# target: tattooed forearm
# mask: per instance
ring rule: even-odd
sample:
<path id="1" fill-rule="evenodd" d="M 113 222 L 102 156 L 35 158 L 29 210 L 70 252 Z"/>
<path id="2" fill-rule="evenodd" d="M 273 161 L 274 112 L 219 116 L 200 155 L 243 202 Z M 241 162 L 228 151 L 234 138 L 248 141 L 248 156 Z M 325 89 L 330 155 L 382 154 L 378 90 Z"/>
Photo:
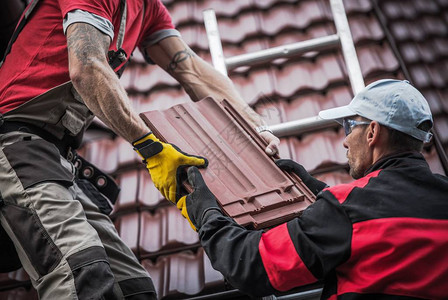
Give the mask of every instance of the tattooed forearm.
<path id="1" fill-rule="evenodd" d="M 192 51 L 188 48 L 185 49 L 174 54 L 174 55 L 167 68 L 167 71 L 170 73 L 174 72 L 177 68 L 179 63 L 180 63 L 190 58 L 195 56 L 194 52 Z"/>
<path id="2" fill-rule="evenodd" d="M 76 23 L 69 26 L 67 33 L 67 41 L 69 56 L 77 59 L 81 63 L 85 65 L 91 65 L 93 61 L 97 59 L 106 58 L 107 51 L 110 43 L 110 38 L 102 33 L 91 25 L 83 23 Z"/>

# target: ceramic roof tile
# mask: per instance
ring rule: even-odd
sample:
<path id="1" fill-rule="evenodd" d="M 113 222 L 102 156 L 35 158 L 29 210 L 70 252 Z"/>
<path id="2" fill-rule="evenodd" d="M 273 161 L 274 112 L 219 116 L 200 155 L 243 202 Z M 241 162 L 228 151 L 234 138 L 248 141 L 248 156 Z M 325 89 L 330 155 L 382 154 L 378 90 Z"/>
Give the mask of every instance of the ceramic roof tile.
<path id="1" fill-rule="evenodd" d="M 275 72 L 276 78 L 275 89 L 278 94 L 284 97 L 288 97 L 300 91 L 307 90 L 321 90 L 326 88 L 331 83 L 338 82 L 344 80 L 344 76 L 335 55 L 322 55 L 317 58 L 315 63 L 310 61 L 290 62 L 283 68 Z"/>
<path id="2" fill-rule="evenodd" d="M 12 272 L 4 273 L 0 273 L 0 287 L 9 286 L 17 286 L 23 284 L 27 284 L 30 279 L 28 275 L 23 268 L 21 268 L 17 270 Z"/>
<path id="3" fill-rule="evenodd" d="M 259 8 L 262 9 L 264 9 L 272 7 L 276 5 L 278 5 L 286 3 L 296 3 L 299 1 L 295 0 L 253 0 L 254 5 Z"/>
<path id="4" fill-rule="evenodd" d="M 434 49 L 439 56 L 444 56 L 446 57 L 448 53 L 448 40 L 445 36 L 445 38 L 441 37 L 440 38 L 436 37 L 437 38 L 432 39 L 432 44 L 435 49 Z"/>
<path id="5" fill-rule="evenodd" d="M 395 71 L 399 68 L 399 63 L 391 49 L 387 44 L 382 45 L 374 45 L 362 46 L 355 48 L 359 59 L 362 72 L 364 77 L 368 77 L 377 74 L 383 73 L 386 71 L 390 72 Z"/>
<path id="6" fill-rule="evenodd" d="M 140 217 L 138 212 L 128 214 L 117 217 L 114 223 L 121 238 L 128 247 L 136 254 L 138 250 L 139 240 L 138 241 L 139 223 Z"/>
<path id="7" fill-rule="evenodd" d="M 276 33 L 272 36 L 269 37 L 268 41 L 269 43 L 267 48 L 277 47 L 280 46 L 295 43 L 312 39 L 316 38 L 330 35 L 330 26 L 328 25 L 319 24 L 319 25 L 308 27 L 303 30 L 291 30 L 281 31 Z"/>
<path id="8" fill-rule="evenodd" d="M 352 100 L 352 93 L 347 86 L 338 86 L 336 87 L 327 89 L 326 93 L 318 92 L 314 92 L 293 97 L 292 101 L 288 104 L 285 110 L 286 112 L 286 121 L 292 121 L 315 116 L 322 110 L 340 106 L 346 105 Z"/>
<path id="9" fill-rule="evenodd" d="M 193 6 L 193 2 L 191 1 L 176 1 L 171 7 L 169 10 L 174 25 L 177 26 L 182 23 L 184 23 L 191 20 L 192 18 Z"/>
<path id="10" fill-rule="evenodd" d="M 444 60 L 446 61 L 441 61 L 437 64 L 432 66 L 430 65 L 417 65 L 409 67 L 409 70 L 411 74 L 413 81 L 417 83 L 420 88 L 435 87 L 441 89 L 445 87 L 448 82 L 447 71 L 446 73 L 447 68 L 448 60 Z"/>
<path id="11" fill-rule="evenodd" d="M 227 58 L 239 55 L 244 54 L 250 53 L 262 50 L 268 48 L 266 45 L 268 43 L 265 41 L 260 38 L 261 39 L 250 39 L 241 41 L 241 43 L 235 44 L 230 44 L 226 45 L 223 49 L 224 55 Z"/>
<path id="12" fill-rule="evenodd" d="M 286 111 L 287 121 L 291 121 L 303 119 L 309 117 L 313 117 L 317 115 L 321 109 L 321 105 L 319 104 L 323 101 L 324 95 L 316 93 L 310 93 L 312 94 L 303 95 L 294 100 L 288 105 L 288 109 Z"/>
<path id="13" fill-rule="evenodd" d="M 284 137 L 285 138 L 280 138 L 279 155 L 280 158 L 285 159 L 291 159 L 292 155 L 291 152 L 292 146 L 290 145 L 294 142 L 291 141 L 295 139 L 294 137 L 290 138 Z"/>
<path id="14" fill-rule="evenodd" d="M 246 102 L 250 104 L 253 104 L 259 100 L 264 95 L 272 95 L 274 92 L 273 78 L 273 74 L 272 70 L 268 69 L 260 69 L 258 70 L 253 70 L 247 74 L 232 74 L 231 78 L 236 88 Z"/>
<path id="15" fill-rule="evenodd" d="M 275 6 L 261 14 L 261 28 L 263 32 L 269 35 L 273 35 L 281 30 L 285 28 L 298 28 L 300 29 L 305 28 L 312 23 L 325 20 L 328 20 L 328 16 L 321 8 L 318 1 L 303 1 L 296 5 L 286 5 L 288 6 L 281 5 Z"/>
<path id="16" fill-rule="evenodd" d="M 163 201 L 165 201 L 165 199 L 153 183 L 148 171 L 145 169 L 140 171 L 139 181 L 138 200 L 142 205 L 149 208 L 153 208 L 159 205 Z"/>
<path id="17" fill-rule="evenodd" d="M 127 66 L 120 79 L 120 82 L 126 90 L 129 90 L 134 89 L 134 84 L 136 72 L 136 68 L 135 67 L 131 67 Z"/>
<path id="18" fill-rule="evenodd" d="M 0 292 L 0 299 L 5 300 L 37 300 L 38 298 L 37 291 L 32 288 L 18 287 L 20 288 L 14 288 L 9 290 L 3 291 Z"/>
<path id="19" fill-rule="evenodd" d="M 127 209 L 128 208 L 132 208 L 138 206 L 137 196 L 139 185 L 138 187 L 139 181 L 139 170 L 133 170 L 117 175 L 117 182 L 122 189 L 118 197 L 117 202 L 114 207 L 114 212 Z"/>
<path id="20" fill-rule="evenodd" d="M 219 286 L 224 290 L 224 281 L 222 276 L 210 267 L 210 263 L 207 258 L 202 249 L 199 249 L 198 253 L 194 254 L 190 252 L 182 252 L 168 256 L 161 257 L 154 263 L 148 260 L 143 260 L 142 264 L 151 275 L 153 279 L 159 298 L 169 297 L 178 298 L 182 295 L 194 295 L 206 290 L 211 287 L 215 289 Z"/>
<path id="21" fill-rule="evenodd" d="M 358 15 L 349 19 L 349 24 L 352 36 L 355 43 L 362 41 L 371 40 L 378 41 L 384 39 L 385 35 L 377 19 L 374 15 Z"/>
<path id="22" fill-rule="evenodd" d="M 154 214 L 145 211 L 141 213 L 140 242 L 140 252 L 142 255 L 150 253 L 154 253 L 163 250 L 171 249 L 187 245 L 193 245 L 199 243 L 198 234 L 190 226 L 187 220 L 183 218 L 179 211 L 175 205 L 170 205 L 156 210 Z"/>
<path id="23" fill-rule="evenodd" d="M 416 65 L 414 66 L 410 66 L 409 69 L 412 78 L 414 82 L 418 82 L 418 87 L 423 88 L 431 87 L 432 83 L 431 81 L 431 77 L 427 69 L 424 65 Z"/>
<path id="24" fill-rule="evenodd" d="M 144 64 L 147 62 L 145 60 L 142 53 L 139 48 L 136 48 L 132 54 L 131 59 L 131 63 Z"/>
<path id="25" fill-rule="evenodd" d="M 137 207 L 152 209 L 158 206 L 164 198 L 154 185 L 148 172 L 146 169 L 134 169 L 124 172 L 120 172 L 117 176 L 117 181 L 122 188 L 115 206 L 114 211 L 115 213 L 132 209 L 139 208 Z"/>
<path id="26" fill-rule="evenodd" d="M 353 182 L 351 181 L 355 180 L 348 174 L 346 170 L 339 170 L 337 171 L 315 175 L 314 177 L 326 183 L 327 185 L 332 186 Z"/>
<path id="27" fill-rule="evenodd" d="M 236 16 L 239 12 L 252 6 L 252 0 L 228 0 L 224 1 L 220 0 L 205 0 L 203 1 L 195 1 L 196 5 L 195 9 L 197 12 L 201 12 L 206 9 L 210 8 L 214 9 L 217 16 Z"/>
<path id="28" fill-rule="evenodd" d="M 430 73 L 434 86 L 441 89 L 445 88 L 448 84 L 448 58 L 443 60 L 439 60 L 436 64 L 432 65 L 429 65 Z"/>
<path id="29" fill-rule="evenodd" d="M 160 67 L 149 65 L 143 66 L 137 66 L 135 72 L 134 87 L 137 91 L 142 92 L 148 91 L 152 88 L 156 86 L 177 86 L 178 82 L 165 71 Z"/>
<path id="30" fill-rule="evenodd" d="M 287 103 L 283 102 L 275 102 L 270 100 L 269 97 L 263 97 L 257 103 L 256 111 L 265 120 L 268 125 L 272 125 L 282 123 L 286 121 L 286 117 L 287 113 L 284 109 L 287 107 Z"/>
<path id="31" fill-rule="evenodd" d="M 448 87 L 444 87 L 446 88 L 444 89 L 439 90 L 440 96 L 440 102 L 446 115 L 448 115 L 448 101 L 446 101 L 448 98 Z"/>
<path id="32" fill-rule="evenodd" d="M 433 47 L 431 44 L 426 42 L 424 43 L 407 42 L 400 45 L 399 48 L 404 59 L 406 63 L 411 64 L 422 62 L 432 62 L 437 59 L 438 55 L 434 55 L 434 51 L 438 49 Z"/>
<path id="33" fill-rule="evenodd" d="M 308 170 L 314 170 L 326 166 L 336 164 L 347 164 L 346 150 L 343 146 L 343 141 L 345 136 L 342 130 L 337 133 L 334 131 L 327 131 L 329 130 L 316 134 L 305 135 L 301 140 L 295 139 L 292 144 L 292 150 L 293 155 L 292 159 L 303 165 Z"/>
<path id="34" fill-rule="evenodd" d="M 203 24 L 192 24 L 194 25 L 183 26 L 178 28 L 181 34 L 182 38 L 191 48 L 195 48 L 195 47 L 203 49 L 208 49 L 208 42 L 206 32 Z M 220 23 L 222 22 L 218 21 L 219 27 L 221 27 Z M 219 29 L 220 31 L 221 33 L 221 29 Z M 221 38 L 222 40 L 222 35 Z"/>
<path id="35" fill-rule="evenodd" d="M 190 101 L 189 97 L 183 89 L 179 87 L 173 88 L 164 89 L 156 90 L 152 90 L 148 95 L 144 95 L 139 98 L 139 102 L 138 111 L 140 112 L 152 110 L 163 110 L 175 105 L 183 103 Z"/>
<path id="36" fill-rule="evenodd" d="M 117 164 L 118 164 L 117 168 L 129 165 L 134 165 L 141 162 L 141 158 L 136 153 L 129 142 L 118 136 L 115 142 L 115 146 L 117 149 Z"/>
<path id="37" fill-rule="evenodd" d="M 239 42 L 250 36 L 257 35 L 259 27 L 257 21 L 259 17 L 256 12 L 251 13 L 247 13 L 239 15 L 237 19 L 220 19 L 218 22 L 218 26 L 221 39 L 224 42 L 238 43 Z"/>
<path id="38" fill-rule="evenodd" d="M 370 0 L 344 0 L 343 2 L 345 10 L 346 10 L 347 14 L 362 13 L 368 12 L 372 10 L 372 5 Z"/>
<path id="39" fill-rule="evenodd" d="M 319 111 L 339 106 L 347 105 L 352 100 L 352 93 L 347 86 L 337 86 L 337 87 L 326 89 L 326 93 L 318 92 L 314 92 L 296 96 L 292 98 L 291 102 L 285 106 L 286 121 L 291 121 L 316 116 Z"/>
<path id="40" fill-rule="evenodd" d="M 164 140 L 175 141 L 180 148 L 189 153 L 209 157 L 209 167 L 201 172 L 211 191 L 216 195 L 224 210 L 240 224 L 260 228 L 266 227 L 296 216 L 312 201 L 313 196 L 306 188 L 278 169 L 272 160 L 264 152 L 264 143 L 252 127 L 231 108 L 228 104 L 224 103 L 225 108 L 211 98 L 207 98 L 197 102 L 180 105 L 164 111 L 148 112 L 142 115 L 145 121 L 155 134 Z M 263 173 L 257 172 L 261 168 L 265 169 Z M 274 210 L 276 217 L 272 218 Z M 226 110 L 231 111 L 232 116 Z"/>
<path id="41" fill-rule="evenodd" d="M 437 115 L 443 113 L 448 106 L 447 101 L 443 101 L 443 99 L 438 91 L 432 89 L 430 90 L 421 90 L 421 91 L 428 103 L 431 109 L 431 111 L 433 115 Z"/>
<path id="42" fill-rule="evenodd" d="M 395 21 L 390 25 L 391 31 L 395 38 L 399 41 L 413 40 L 416 41 L 424 41 L 430 37 L 437 36 L 446 36 L 448 32 L 448 28 L 445 24 L 444 21 L 439 18 L 432 16 L 423 16 L 419 18 L 418 22 L 413 21 Z"/>
<path id="43" fill-rule="evenodd" d="M 446 37 L 448 33 L 448 27 L 441 18 L 434 16 L 425 16 L 421 18 L 419 18 L 419 24 L 421 21 L 427 35 L 441 36 L 445 36 Z M 416 25 L 418 24 L 413 24 Z"/>
<path id="44" fill-rule="evenodd" d="M 381 4 L 383 10 L 387 17 L 392 19 L 407 18 L 415 18 L 418 14 L 416 7 L 411 3 L 416 1 L 408 1 L 405 3 L 397 1 L 382 1 Z"/>
<path id="45" fill-rule="evenodd" d="M 414 0 L 414 3 L 413 3 L 416 9 L 420 14 L 424 13 L 431 14 L 436 14 L 440 12 L 439 7 L 436 2 L 437 1 L 419 0 Z"/>
<path id="46" fill-rule="evenodd" d="M 438 135 L 442 142 L 443 144 L 448 143 L 448 118 L 445 114 L 444 116 L 435 116 L 434 118 L 435 128 Z"/>
<path id="47" fill-rule="evenodd" d="M 84 147 L 84 158 L 96 166 L 103 171 L 108 172 L 112 172 L 117 169 L 118 155 L 117 149 L 117 145 L 114 140 L 108 139 L 100 139 L 87 143 Z"/>
<path id="48" fill-rule="evenodd" d="M 435 147 L 432 147 L 429 152 L 423 150 L 423 154 L 430 167 L 431 171 L 438 174 L 446 175 Z"/>

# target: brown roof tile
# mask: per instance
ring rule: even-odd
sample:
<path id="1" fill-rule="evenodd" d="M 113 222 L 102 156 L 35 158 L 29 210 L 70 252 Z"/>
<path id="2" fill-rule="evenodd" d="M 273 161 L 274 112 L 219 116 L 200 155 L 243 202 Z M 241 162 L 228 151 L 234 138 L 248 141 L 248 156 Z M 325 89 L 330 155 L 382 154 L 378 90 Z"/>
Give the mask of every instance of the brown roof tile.
<path id="1" fill-rule="evenodd" d="M 0 299 L 4 299 L 25 300 L 37 300 L 38 298 L 37 291 L 32 288 L 26 287 L 17 287 L 19 288 L 14 288 L 9 290 L 3 291 L 0 292 Z"/>
<path id="2" fill-rule="evenodd" d="M 216 102 L 210 97 L 197 102 L 180 105 L 164 111 L 148 112 L 142 115 L 150 128 L 161 138 L 168 141 L 175 141 L 180 148 L 189 153 L 208 157 L 210 164 L 202 173 L 210 189 L 217 197 L 226 213 L 232 217 L 240 224 L 261 228 L 273 225 L 297 215 L 307 206 L 314 197 L 300 182 L 293 183 L 289 177 L 278 169 L 272 160 L 264 152 L 263 143 L 253 129 L 235 112 L 234 119 Z M 232 110 L 228 104 L 224 104 L 226 108 Z M 242 129 L 235 120 L 240 124 L 244 124 Z M 250 140 L 246 134 L 252 135 Z M 261 169 L 265 171 L 261 173 L 257 171 Z"/>
<path id="3" fill-rule="evenodd" d="M 345 136 L 342 130 L 337 133 L 334 131 L 327 131 L 329 130 L 316 134 L 305 135 L 301 140 L 297 139 L 293 140 L 292 147 L 293 147 L 291 151 L 293 155 L 292 159 L 303 165 L 308 170 L 312 170 L 329 165 L 340 164 L 347 164 L 346 151 L 342 144 Z"/>
<path id="4" fill-rule="evenodd" d="M 339 184 L 343 184 L 352 182 L 354 179 L 344 170 L 337 170 L 339 171 L 335 171 L 327 173 L 319 174 L 314 177 L 324 182 L 328 185 L 330 186 L 334 186 Z"/>
<path id="5" fill-rule="evenodd" d="M 198 235 L 190 226 L 187 220 L 183 218 L 179 211 L 175 205 L 169 205 L 156 210 L 154 214 L 144 211 L 141 214 L 140 241 L 140 251 L 141 255 L 158 252 L 164 250 L 178 248 L 185 245 L 191 245 L 199 243 Z"/>
<path id="6" fill-rule="evenodd" d="M 208 259 L 201 248 L 196 255 L 191 252 L 182 252 L 167 256 L 161 257 L 154 263 L 148 260 L 143 260 L 142 264 L 151 275 L 158 293 L 159 299 L 164 297 L 171 296 L 175 298 L 184 295 L 192 295 L 197 294 L 211 288 L 216 289 L 224 289 L 224 281 L 222 275 L 212 268 Z"/>

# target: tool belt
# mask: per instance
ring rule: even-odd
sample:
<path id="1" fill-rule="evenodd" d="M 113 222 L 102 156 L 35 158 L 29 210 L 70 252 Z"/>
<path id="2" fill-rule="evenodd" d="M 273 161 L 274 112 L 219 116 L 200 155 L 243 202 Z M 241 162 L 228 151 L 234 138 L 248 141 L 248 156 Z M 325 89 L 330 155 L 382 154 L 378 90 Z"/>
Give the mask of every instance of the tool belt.
<path id="1" fill-rule="evenodd" d="M 76 178 L 88 181 L 97 188 L 99 192 L 105 196 L 113 205 L 116 202 L 120 189 L 112 177 L 105 173 L 76 153 L 72 147 L 73 143 L 74 143 L 70 136 L 65 136 L 60 140 L 38 127 L 22 122 L 2 120 L 0 116 L 0 134 L 3 134 L 15 131 L 27 132 L 36 135 L 53 144 L 57 147 L 62 157 L 66 158 L 68 161 L 72 162 L 77 169 Z M 106 209 L 105 213 L 107 214 L 111 212 Z"/>

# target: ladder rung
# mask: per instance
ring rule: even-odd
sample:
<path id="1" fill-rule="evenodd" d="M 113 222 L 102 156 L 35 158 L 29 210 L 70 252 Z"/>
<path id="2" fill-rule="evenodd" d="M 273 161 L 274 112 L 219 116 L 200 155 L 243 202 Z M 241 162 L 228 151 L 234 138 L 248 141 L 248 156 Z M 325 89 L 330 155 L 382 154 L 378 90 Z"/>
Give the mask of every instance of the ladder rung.
<path id="1" fill-rule="evenodd" d="M 334 35 L 325 36 L 291 44 L 280 46 L 245 54 L 235 56 L 225 59 L 225 63 L 228 69 L 233 69 L 242 66 L 247 66 L 263 62 L 270 61 L 280 58 L 284 58 L 293 56 L 311 51 L 318 51 L 327 48 L 340 45 L 340 41 L 338 35 L 334 34 Z"/>
<path id="2" fill-rule="evenodd" d="M 287 122 L 279 124 L 269 126 L 270 128 L 277 137 L 293 136 L 302 134 L 308 132 L 316 131 L 328 128 L 334 127 L 337 123 L 333 120 L 324 120 L 317 116 L 314 117 L 306 118 L 294 121 Z"/>

